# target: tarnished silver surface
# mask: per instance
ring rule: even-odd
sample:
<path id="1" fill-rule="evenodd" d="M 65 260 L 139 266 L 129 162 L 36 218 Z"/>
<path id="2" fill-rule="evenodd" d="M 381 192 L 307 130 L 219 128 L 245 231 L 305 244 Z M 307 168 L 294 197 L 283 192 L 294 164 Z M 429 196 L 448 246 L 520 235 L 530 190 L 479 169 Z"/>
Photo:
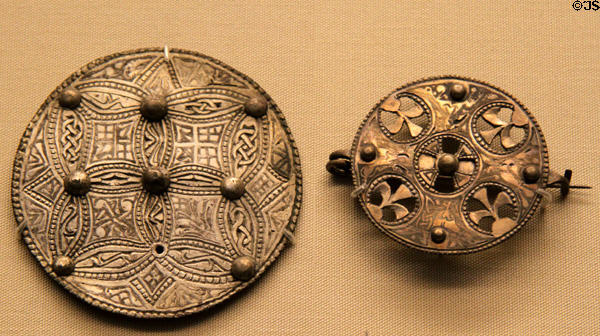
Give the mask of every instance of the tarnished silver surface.
<path id="1" fill-rule="evenodd" d="M 440 253 L 461 253 L 472 252 L 489 247 L 509 237 L 528 221 L 536 211 L 542 198 L 540 191 L 547 187 L 549 172 L 547 147 L 541 131 L 534 118 L 522 104 L 505 92 L 485 83 L 459 77 L 438 77 L 411 83 L 393 92 L 376 105 L 363 122 L 355 138 L 350 155 L 352 174 L 357 196 L 369 217 L 381 230 L 394 239 L 417 249 Z M 334 173 L 344 174 L 343 159 L 332 158 L 328 167 Z"/>
<path id="2" fill-rule="evenodd" d="M 15 159 L 12 186 L 13 208 L 26 244 L 47 272 L 69 291 L 91 304 L 107 310 L 138 317 L 175 317 L 202 310 L 226 299 L 255 280 L 278 255 L 295 227 L 301 200 L 301 177 L 298 153 L 282 114 L 270 97 L 248 77 L 212 58 L 184 50 L 144 49 L 112 55 L 93 61 L 67 79 L 45 101 L 25 131 Z"/>

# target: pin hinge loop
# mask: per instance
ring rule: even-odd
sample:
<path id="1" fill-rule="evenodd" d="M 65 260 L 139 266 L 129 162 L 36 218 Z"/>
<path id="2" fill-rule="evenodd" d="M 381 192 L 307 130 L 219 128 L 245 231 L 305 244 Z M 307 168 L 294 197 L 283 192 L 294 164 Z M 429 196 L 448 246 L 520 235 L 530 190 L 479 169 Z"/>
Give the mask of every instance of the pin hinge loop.
<path id="1" fill-rule="evenodd" d="M 351 176 L 351 158 L 349 150 L 336 150 L 329 155 L 329 160 L 326 166 L 328 172 L 335 176 L 347 177 Z"/>

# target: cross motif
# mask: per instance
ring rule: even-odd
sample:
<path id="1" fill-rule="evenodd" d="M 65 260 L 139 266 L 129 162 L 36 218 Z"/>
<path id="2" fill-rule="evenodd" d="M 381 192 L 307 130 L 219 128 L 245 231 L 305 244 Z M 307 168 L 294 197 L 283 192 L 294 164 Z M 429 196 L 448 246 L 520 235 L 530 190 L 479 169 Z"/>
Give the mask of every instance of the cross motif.
<path id="1" fill-rule="evenodd" d="M 131 139 L 132 127 L 131 123 L 118 123 L 114 124 L 100 124 L 96 125 L 96 130 L 95 134 L 96 140 L 92 154 L 92 158 L 94 161 L 99 160 L 121 159 L 128 160 L 133 160 Z"/>
<path id="2" fill-rule="evenodd" d="M 176 159 L 177 161 L 191 163 L 200 163 L 212 167 L 219 168 L 218 146 L 220 137 L 223 130 L 223 125 L 208 126 L 198 125 L 191 125 L 175 123 L 176 127 L 176 133 L 174 146 Z"/>
<path id="3" fill-rule="evenodd" d="M 155 292 L 156 289 L 159 285 L 165 278 L 165 275 L 155 266 L 153 266 L 150 270 L 143 278 L 144 281 L 150 290 L 151 293 Z"/>

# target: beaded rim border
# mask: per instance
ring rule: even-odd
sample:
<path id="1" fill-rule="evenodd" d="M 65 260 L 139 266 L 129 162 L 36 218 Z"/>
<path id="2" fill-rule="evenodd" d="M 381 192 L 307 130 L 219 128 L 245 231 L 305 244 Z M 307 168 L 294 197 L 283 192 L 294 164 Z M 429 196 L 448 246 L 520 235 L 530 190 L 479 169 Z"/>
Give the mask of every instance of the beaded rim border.
<path id="1" fill-rule="evenodd" d="M 93 306 L 110 312 L 123 314 L 128 316 L 142 318 L 167 318 L 180 317 L 201 311 L 223 302 L 250 285 L 275 261 L 287 243 L 287 237 L 283 236 L 270 256 L 257 271 L 253 278 L 238 285 L 235 289 L 220 297 L 197 306 L 172 312 L 149 312 L 123 308 L 91 298 L 88 294 L 73 286 L 56 275 L 44 259 L 33 240 L 27 227 L 22 230 L 23 239 L 32 254 L 47 273 L 67 290 L 77 297 Z M 75 81 L 96 67 L 114 59 L 121 57 L 137 54 L 162 52 L 164 48 L 157 47 L 153 48 L 142 48 L 119 52 L 98 58 L 88 63 L 72 74 L 53 90 L 40 107 L 28 124 L 20 140 L 14 160 L 11 185 L 11 201 L 16 222 L 20 226 L 24 220 L 23 210 L 19 200 L 19 180 L 21 175 L 23 160 L 32 132 L 33 127 L 37 124 L 47 106 L 58 97 L 59 93 Z M 302 177 L 299 153 L 290 129 L 281 111 L 270 96 L 251 78 L 217 59 L 198 52 L 175 48 L 169 48 L 169 52 L 188 55 L 204 59 L 228 70 L 240 77 L 267 99 L 268 103 L 281 125 L 289 140 L 293 158 L 292 160 L 296 178 L 295 188 L 296 193 L 289 222 L 286 227 L 290 232 L 294 232 L 299 215 L 302 199 Z"/>

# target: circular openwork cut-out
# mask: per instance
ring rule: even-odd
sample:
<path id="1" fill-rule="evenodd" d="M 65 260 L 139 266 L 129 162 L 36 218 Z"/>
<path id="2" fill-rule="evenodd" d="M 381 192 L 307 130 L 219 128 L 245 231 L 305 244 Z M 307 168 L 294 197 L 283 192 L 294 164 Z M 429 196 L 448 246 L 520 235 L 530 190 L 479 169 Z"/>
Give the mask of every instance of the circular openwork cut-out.
<path id="1" fill-rule="evenodd" d="M 115 312 L 138 317 L 176 317 L 202 310 L 227 299 L 256 279 L 279 254 L 296 225 L 301 196 L 301 178 L 298 154 L 282 113 L 266 93 L 249 78 L 215 59 L 193 52 L 181 50 L 145 49 L 111 55 L 94 61 L 69 77 L 43 104 L 29 125 L 21 141 L 15 160 L 13 178 L 13 204 L 16 220 L 23 229 L 24 241 L 46 271 L 69 291 L 95 306 Z M 236 181 L 233 191 L 227 181 Z"/>
<path id="2" fill-rule="evenodd" d="M 445 194 L 452 194 L 463 190 L 471 184 L 475 179 L 479 172 L 480 164 L 478 155 L 471 145 L 462 137 L 452 134 L 441 134 L 429 138 L 416 149 L 414 157 L 414 163 L 417 179 L 424 188 L 431 192 Z M 446 158 L 453 161 L 447 172 L 442 169 Z"/>
<path id="3" fill-rule="evenodd" d="M 518 198 L 514 192 L 508 187 L 502 184 L 494 182 L 487 182 L 476 186 L 464 199 L 462 207 L 463 215 L 472 227 L 484 233 L 496 236 L 500 236 L 508 232 L 516 227 L 518 219 L 520 206 Z"/>
<path id="4" fill-rule="evenodd" d="M 522 104 L 505 92 L 486 83 L 458 77 L 440 77 L 418 81 L 399 88 L 376 105 L 363 121 L 355 137 L 350 155 L 353 180 L 359 200 L 373 222 L 390 237 L 411 247 L 435 253 L 464 253 L 478 251 L 494 245 L 508 238 L 530 219 L 538 208 L 541 198 L 539 191 L 546 187 L 549 173 L 547 148 L 541 131 L 533 117 Z"/>
<path id="5" fill-rule="evenodd" d="M 389 97 L 381 103 L 378 109 L 379 113 L 378 118 L 380 126 L 384 133 L 391 139 L 396 142 L 403 143 L 416 141 L 426 135 L 431 126 L 432 119 L 431 110 L 423 100 L 419 96 L 405 93 L 400 93 Z"/>
<path id="6" fill-rule="evenodd" d="M 471 124 L 474 136 L 478 143 L 487 150 L 496 154 L 503 155 L 517 151 L 525 144 L 530 134 L 530 129 L 531 125 L 526 113 L 519 107 L 511 103 L 503 102 L 494 102 L 486 105 L 476 112 Z"/>
<path id="7" fill-rule="evenodd" d="M 366 204 L 368 210 L 371 216 L 378 222 L 388 225 L 398 225 L 407 222 L 418 212 L 420 205 L 420 200 L 416 190 L 412 184 L 405 178 L 400 175 L 392 174 L 386 174 L 375 179 L 370 185 L 366 192 L 368 200 Z"/>

